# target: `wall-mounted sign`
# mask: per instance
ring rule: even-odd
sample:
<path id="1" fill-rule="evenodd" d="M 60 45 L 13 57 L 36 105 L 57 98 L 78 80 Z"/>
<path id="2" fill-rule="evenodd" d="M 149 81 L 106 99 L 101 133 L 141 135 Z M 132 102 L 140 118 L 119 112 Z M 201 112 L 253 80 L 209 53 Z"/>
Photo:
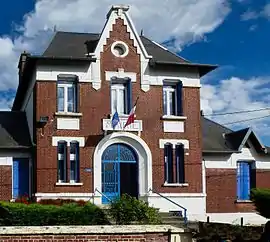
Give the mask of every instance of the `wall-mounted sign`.
<path id="1" fill-rule="evenodd" d="M 85 168 L 84 171 L 87 172 L 92 172 L 92 169 L 90 168 Z"/>

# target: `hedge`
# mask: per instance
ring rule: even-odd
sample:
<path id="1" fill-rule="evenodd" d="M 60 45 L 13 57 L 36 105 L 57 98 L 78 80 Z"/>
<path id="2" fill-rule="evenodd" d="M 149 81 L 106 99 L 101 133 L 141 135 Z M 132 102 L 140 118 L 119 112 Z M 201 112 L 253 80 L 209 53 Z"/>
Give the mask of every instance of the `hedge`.
<path id="1" fill-rule="evenodd" d="M 124 194 L 118 199 L 112 202 L 110 206 L 109 213 L 113 220 L 118 224 L 159 224 L 161 223 L 161 219 L 158 212 L 155 208 L 151 207 L 146 202 L 137 199 L 128 195 Z"/>
<path id="2" fill-rule="evenodd" d="M 253 201 L 257 211 L 264 217 L 269 219 L 270 217 L 270 211 L 269 207 L 270 203 L 270 189 L 264 188 L 259 188 L 255 189 L 252 189 L 251 192 L 251 200 Z"/>
<path id="3" fill-rule="evenodd" d="M 101 225 L 110 224 L 104 212 L 99 208 L 93 204 L 88 203 L 83 206 L 81 206 L 75 203 L 63 204 L 62 206 L 50 205 L 44 205 L 36 203 L 29 204 L 19 203 L 0 202 L 0 208 L 1 214 L 0 221 L 0 225 L 5 226 L 34 226 L 57 225 Z"/>

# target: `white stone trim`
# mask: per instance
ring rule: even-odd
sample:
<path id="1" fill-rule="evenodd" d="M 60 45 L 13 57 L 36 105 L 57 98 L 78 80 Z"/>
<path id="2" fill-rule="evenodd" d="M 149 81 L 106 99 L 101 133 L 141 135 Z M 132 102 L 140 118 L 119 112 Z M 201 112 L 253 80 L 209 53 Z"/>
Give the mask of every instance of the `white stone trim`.
<path id="1" fill-rule="evenodd" d="M 184 133 L 185 127 L 184 122 L 182 121 L 163 121 L 163 132 L 166 133 Z"/>
<path id="2" fill-rule="evenodd" d="M 78 141 L 79 142 L 79 146 L 82 147 L 86 146 L 85 145 L 85 137 L 73 137 L 57 136 L 53 136 L 52 139 L 52 146 L 57 146 L 58 142 L 62 140 L 66 141 L 68 146 L 70 146 L 70 142 L 74 141 Z"/>
<path id="3" fill-rule="evenodd" d="M 172 197 L 206 197 L 206 194 L 204 193 L 160 193 L 161 195 L 169 198 Z M 147 195 L 144 196 L 153 197 L 158 197 L 162 198 L 157 194 L 152 192 Z"/>
<path id="4" fill-rule="evenodd" d="M 93 202 L 93 193 L 36 193 L 34 194 L 38 202 L 39 201 L 43 199 L 69 199 L 80 200 L 89 201 Z"/>
<path id="5" fill-rule="evenodd" d="M 0 166 L 12 166 L 13 162 L 13 158 L 11 157 L 0 157 Z"/>
<path id="6" fill-rule="evenodd" d="M 124 72 L 124 69 L 118 69 L 118 71 L 117 72 L 109 71 L 105 71 L 105 77 L 106 81 L 110 81 L 114 78 L 126 78 L 131 80 L 131 82 L 136 82 L 136 80 L 137 74 L 132 72 Z"/>
<path id="7" fill-rule="evenodd" d="M 83 183 L 69 182 L 70 183 L 58 182 L 54 185 L 59 186 L 82 186 L 83 184 Z"/>
<path id="8" fill-rule="evenodd" d="M 121 41 L 115 41 L 111 46 L 111 50 L 112 54 L 116 56 L 116 57 L 123 58 L 127 56 L 129 52 L 129 48 L 127 44 L 125 42 Z M 117 45 L 121 46 L 121 45 L 123 46 L 125 51 L 123 55 L 115 55 L 114 50 L 115 46 L 117 46 Z"/>
<path id="9" fill-rule="evenodd" d="M 80 119 L 78 118 L 57 118 L 57 129 L 60 130 L 80 130 Z"/>
<path id="10" fill-rule="evenodd" d="M 147 144 L 138 136 L 134 134 L 127 132 L 115 132 L 111 134 L 104 137 L 99 143 L 96 147 L 94 154 L 94 172 L 93 170 L 94 178 L 94 189 L 101 191 L 102 184 L 101 171 L 101 158 L 103 153 L 106 148 L 112 144 L 117 143 L 122 143 L 126 144 L 130 146 L 134 149 L 138 156 L 139 176 L 138 183 L 139 181 L 139 196 L 143 194 L 147 194 L 147 193 L 152 186 L 152 155 L 150 150 Z M 101 204 L 100 196 L 96 197 L 95 195 L 95 204 Z"/>
<path id="11" fill-rule="evenodd" d="M 237 161 L 245 160 L 246 161 L 255 161 L 255 165 L 256 169 L 261 170 L 270 170 L 270 156 L 260 155 L 257 153 L 255 149 L 251 146 L 251 148 L 242 148 L 241 152 L 237 153 L 229 154 L 219 154 L 213 155 L 207 156 L 209 155 L 204 155 L 203 157 L 205 161 L 205 167 L 213 169 L 213 168 L 220 169 L 237 169 Z"/>
<path id="12" fill-rule="evenodd" d="M 188 118 L 186 116 L 182 116 L 168 115 L 163 115 L 162 118 L 164 120 L 185 120 Z"/>
<path id="13" fill-rule="evenodd" d="M 62 234 L 104 234 L 138 234 L 143 233 L 141 234 L 148 233 L 167 233 L 169 229 L 173 233 L 184 233 L 186 229 L 176 227 L 169 225 L 120 225 L 122 226 L 116 225 L 107 225 L 83 226 L 78 226 L 20 226 L 0 227 L 0 235 L 32 235 L 49 234 L 47 235 L 55 234 L 53 235 Z"/>
<path id="14" fill-rule="evenodd" d="M 190 185 L 187 183 L 164 183 L 163 186 L 166 187 L 187 187 Z"/>
<path id="15" fill-rule="evenodd" d="M 159 148 L 163 149 L 165 144 L 167 143 L 171 143 L 173 146 L 174 149 L 176 145 L 177 144 L 181 143 L 183 144 L 185 149 L 189 149 L 189 140 L 183 139 L 159 139 Z"/>

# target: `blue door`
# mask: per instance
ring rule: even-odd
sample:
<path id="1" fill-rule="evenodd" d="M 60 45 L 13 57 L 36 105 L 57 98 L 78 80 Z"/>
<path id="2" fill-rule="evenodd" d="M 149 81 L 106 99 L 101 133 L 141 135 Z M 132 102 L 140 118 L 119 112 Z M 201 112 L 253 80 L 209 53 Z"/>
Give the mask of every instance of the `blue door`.
<path id="1" fill-rule="evenodd" d="M 22 196 L 29 196 L 29 161 L 28 159 L 24 159 L 20 158 L 22 159 L 13 159 L 13 199 L 15 199 Z"/>
<path id="2" fill-rule="evenodd" d="M 249 200 L 250 198 L 250 187 L 251 179 L 250 181 L 251 164 L 248 162 L 242 161 L 237 163 L 237 199 L 240 200 Z"/>
<path id="3" fill-rule="evenodd" d="M 106 148 L 102 156 L 102 192 L 104 195 L 102 198 L 102 203 L 107 204 L 112 200 L 119 198 L 121 194 L 121 177 L 120 170 L 121 163 L 136 163 L 136 157 L 135 153 L 132 148 L 124 144 L 114 144 Z"/>

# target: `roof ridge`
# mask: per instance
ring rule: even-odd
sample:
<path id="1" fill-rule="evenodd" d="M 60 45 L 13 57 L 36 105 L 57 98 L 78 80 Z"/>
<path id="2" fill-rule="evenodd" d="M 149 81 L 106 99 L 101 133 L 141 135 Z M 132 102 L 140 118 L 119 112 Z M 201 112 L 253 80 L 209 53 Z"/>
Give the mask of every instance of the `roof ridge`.
<path id="1" fill-rule="evenodd" d="M 56 33 L 63 33 L 78 34 L 90 34 L 95 35 L 99 35 L 102 33 L 98 33 L 86 32 L 81 32 L 67 31 L 56 31 Z"/>
<path id="2" fill-rule="evenodd" d="M 230 131 L 231 132 L 235 132 L 233 130 L 225 126 L 220 124 L 221 123 L 217 123 L 217 122 L 212 120 L 212 119 L 207 118 L 204 116 L 202 116 L 202 117 L 211 122 L 217 125 Z"/>
<path id="3" fill-rule="evenodd" d="M 163 49 L 171 54 L 172 54 L 178 58 L 180 58 L 189 63 L 193 63 L 192 62 L 179 55 L 174 52 L 173 52 L 166 47 L 165 47 L 161 44 L 157 42 L 156 42 L 153 40 L 145 36 L 141 36 L 139 37 L 144 37 L 146 39 L 150 41 L 154 44 L 160 48 L 164 48 Z"/>

